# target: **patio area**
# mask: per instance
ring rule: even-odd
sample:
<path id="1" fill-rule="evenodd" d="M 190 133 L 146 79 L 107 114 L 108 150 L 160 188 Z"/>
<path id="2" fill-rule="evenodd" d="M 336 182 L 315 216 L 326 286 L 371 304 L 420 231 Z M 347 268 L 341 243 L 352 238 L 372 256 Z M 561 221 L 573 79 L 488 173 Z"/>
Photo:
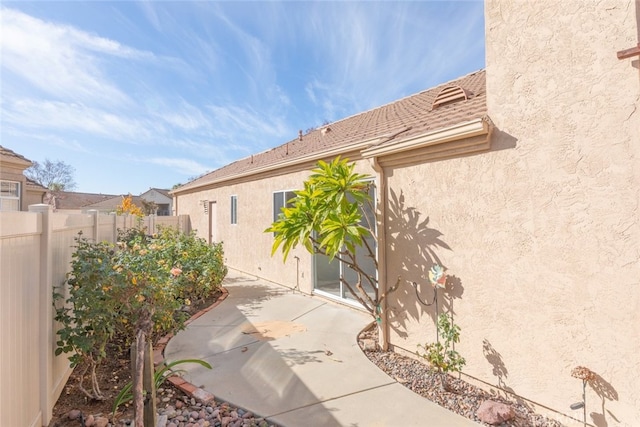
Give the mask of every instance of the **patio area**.
<path id="1" fill-rule="evenodd" d="M 252 411 L 281 426 L 321 425 L 330 426 L 472 426 L 477 424 L 445 409 L 415 394 L 377 368 L 362 352 L 357 343 L 357 334 L 371 321 L 368 314 L 321 298 L 304 295 L 287 288 L 230 270 L 224 284 L 230 294 L 222 303 L 193 322 L 169 342 L 165 350 L 165 359 L 169 361 L 187 358 L 200 358 L 210 363 L 214 369 L 208 370 L 197 365 L 185 365 L 185 380 L 214 394 L 217 398 Z"/>

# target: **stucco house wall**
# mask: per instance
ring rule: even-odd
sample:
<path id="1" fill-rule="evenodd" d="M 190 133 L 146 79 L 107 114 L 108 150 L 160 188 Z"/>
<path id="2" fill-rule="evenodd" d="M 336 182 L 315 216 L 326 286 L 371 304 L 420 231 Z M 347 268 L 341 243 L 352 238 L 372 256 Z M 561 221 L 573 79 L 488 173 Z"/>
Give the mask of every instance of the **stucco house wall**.
<path id="1" fill-rule="evenodd" d="M 285 263 L 280 251 L 271 256 L 273 237 L 272 233 L 263 233 L 273 223 L 273 192 L 294 191 L 302 188 L 302 184 L 309 176 L 316 162 L 306 162 L 292 167 L 286 167 L 273 172 L 225 182 L 178 196 L 178 212 L 190 215 L 192 228 L 199 237 L 210 240 L 210 224 L 213 216 L 215 220 L 215 241 L 223 242 L 226 264 L 235 269 L 308 293 L 313 292 L 313 257 L 303 248 L 298 248 L 291 251 Z M 373 175 L 374 171 L 367 160 L 358 160 L 356 171 Z M 237 196 L 237 224 L 231 224 L 231 196 Z M 216 202 L 212 208 L 211 202 Z"/>
<path id="2" fill-rule="evenodd" d="M 438 258 L 450 271 L 446 297 L 441 299 L 441 310 L 451 310 L 463 333 L 457 350 L 468 359 L 463 373 L 521 396 L 560 413 L 582 419 L 582 411 L 571 411 L 568 405 L 581 400 L 582 382 L 570 376 L 573 366 L 584 365 L 597 374 L 596 381 L 587 386 L 587 422 L 598 425 L 640 426 L 640 258 L 640 234 L 638 207 L 640 196 L 640 99 L 640 79 L 637 60 L 617 60 L 616 52 L 638 44 L 638 3 L 616 0 L 601 2 L 486 2 L 487 111 L 495 127 L 489 153 L 420 164 L 408 164 L 385 167 L 389 197 L 386 262 L 389 279 L 400 274 L 408 280 L 389 300 L 391 341 L 397 348 L 415 352 L 418 344 L 435 340 L 434 310 L 417 304 L 413 287 L 407 283 L 416 280 L 425 299 L 433 294 L 426 284 L 425 269 Z"/>

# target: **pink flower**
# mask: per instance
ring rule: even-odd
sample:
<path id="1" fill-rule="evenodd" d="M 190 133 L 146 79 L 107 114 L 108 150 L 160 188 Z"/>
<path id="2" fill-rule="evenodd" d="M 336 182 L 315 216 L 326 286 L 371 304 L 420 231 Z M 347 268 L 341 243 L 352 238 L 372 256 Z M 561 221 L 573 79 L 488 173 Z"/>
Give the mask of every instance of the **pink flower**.
<path id="1" fill-rule="evenodd" d="M 175 267 L 170 270 L 170 271 L 173 276 L 176 277 L 182 273 L 182 270 L 179 268 Z"/>

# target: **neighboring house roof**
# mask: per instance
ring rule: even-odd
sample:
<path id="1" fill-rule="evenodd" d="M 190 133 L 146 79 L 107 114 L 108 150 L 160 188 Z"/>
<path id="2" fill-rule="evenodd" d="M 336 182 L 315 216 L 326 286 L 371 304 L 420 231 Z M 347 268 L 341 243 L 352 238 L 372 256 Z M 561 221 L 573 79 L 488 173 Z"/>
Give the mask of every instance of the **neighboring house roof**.
<path id="1" fill-rule="evenodd" d="M 35 181 L 27 177 L 25 182 L 27 190 L 40 191 L 44 191 L 42 192 L 48 191 L 48 189 Z"/>
<path id="2" fill-rule="evenodd" d="M 149 194 L 153 192 L 156 192 L 165 197 L 171 199 L 172 197 L 170 193 L 170 190 L 167 189 L 151 188 L 150 189 L 139 195 L 144 198 L 144 196 Z"/>
<path id="3" fill-rule="evenodd" d="M 172 193 L 179 193 L 230 179 L 236 176 L 258 173 L 266 167 L 308 158 L 312 154 L 321 153 L 343 148 L 345 152 L 351 147 L 363 145 L 360 149 L 379 144 L 393 144 L 404 140 L 471 120 L 485 117 L 487 112 L 486 105 L 485 71 L 481 70 L 457 79 L 377 108 L 328 124 L 270 150 L 242 159 L 200 177 L 172 191 Z M 460 99 L 456 102 L 448 102 L 440 96 L 443 89 L 458 87 L 467 99 Z M 434 109 L 434 100 L 438 105 Z"/>
<path id="4" fill-rule="evenodd" d="M 149 190 L 154 190 L 163 195 L 169 198 L 171 198 L 170 191 L 169 189 L 162 189 L 156 188 L 152 188 Z"/>
<path id="5" fill-rule="evenodd" d="M 113 210 L 115 211 L 118 206 L 122 204 L 123 198 L 129 195 L 119 195 L 117 196 L 112 196 L 109 198 L 99 202 L 84 206 L 85 209 L 109 210 Z M 132 202 L 136 207 L 142 208 L 144 199 L 139 196 L 131 196 Z"/>
<path id="6" fill-rule="evenodd" d="M 10 163 L 15 163 L 20 165 L 25 166 L 25 168 L 29 167 L 33 164 L 30 160 L 19 154 L 11 150 L 0 145 L 0 161 Z"/>
<path id="7" fill-rule="evenodd" d="M 56 194 L 56 209 L 81 209 L 91 205 L 118 197 L 119 198 L 122 196 L 103 194 L 89 193 L 71 192 L 63 191 Z"/>

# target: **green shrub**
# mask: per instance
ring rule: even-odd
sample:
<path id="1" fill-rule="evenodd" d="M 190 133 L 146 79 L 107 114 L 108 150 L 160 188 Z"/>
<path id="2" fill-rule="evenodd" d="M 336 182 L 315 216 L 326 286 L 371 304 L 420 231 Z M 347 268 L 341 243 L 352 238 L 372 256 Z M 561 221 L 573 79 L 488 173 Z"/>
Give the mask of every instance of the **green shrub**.
<path id="1" fill-rule="evenodd" d="M 106 356 L 105 347 L 115 333 L 120 315 L 118 302 L 111 293 L 118 278 L 112 267 L 113 247 L 105 243 L 91 243 L 80 234 L 76 241 L 76 249 L 72 257 L 71 270 L 67 279 L 69 296 L 65 301 L 63 295 L 54 291 L 55 319 L 64 326 L 57 332 L 59 337 L 55 354 L 72 353 L 69 359 L 72 368 L 85 361 L 85 368 L 79 376 L 79 388 L 84 394 L 93 399 L 102 399 L 103 396 L 95 379 L 95 369 Z M 87 391 L 82 384 L 88 371 L 91 379 L 91 391 Z"/>
<path id="2" fill-rule="evenodd" d="M 176 277 L 175 285 L 177 289 L 178 298 L 184 299 L 203 299 L 218 291 L 221 283 L 227 273 L 227 269 L 224 263 L 224 254 L 221 242 L 210 245 L 204 239 L 196 237 L 194 233 L 188 234 L 183 234 L 172 228 L 161 228 L 159 232 L 153 241 L 161 247 L 165 258 L 168 262 L 181 270 L 181 274 Z"/>
<path id="3" fill-rule="evenodd" d="M 56 354 L 72 353 L 69 357 L 72 368 L 86 361 L 86 369 L 80 376 L 80 389 L 89 397 L 95 399 L 104 398 L 96 381 L 95 368 L 106 356 L 106 346 L 117 332 L 125 338 L 125 345 L 132 343 L 138 332 L 144 330 L 147 337 L 153 334 L 158 336 L 176 332 L 183 328 L 188 315 L 180 309 L 184 303 L 209 296 L 219 289 L 227 271 L 223 263 L 222 244 L 210 245 L 193 234 L 185 235 L 171 228 L 162 228 L 157 235 L 148 236 L 143 229 L 134 229 L 120 233 L 117 247 L 108 243 L 92 243 L 80 235 L 76 240 L 76 247 L 67 281 L 70 296 L 66 299 L 61 292 L 54 292 L 54 302 L 57 306 L 55 319 L 62 325 L 58 333 Z M 93 388 L 90 392 L 84 389 L 83 381 L 89 369 Z"/>

